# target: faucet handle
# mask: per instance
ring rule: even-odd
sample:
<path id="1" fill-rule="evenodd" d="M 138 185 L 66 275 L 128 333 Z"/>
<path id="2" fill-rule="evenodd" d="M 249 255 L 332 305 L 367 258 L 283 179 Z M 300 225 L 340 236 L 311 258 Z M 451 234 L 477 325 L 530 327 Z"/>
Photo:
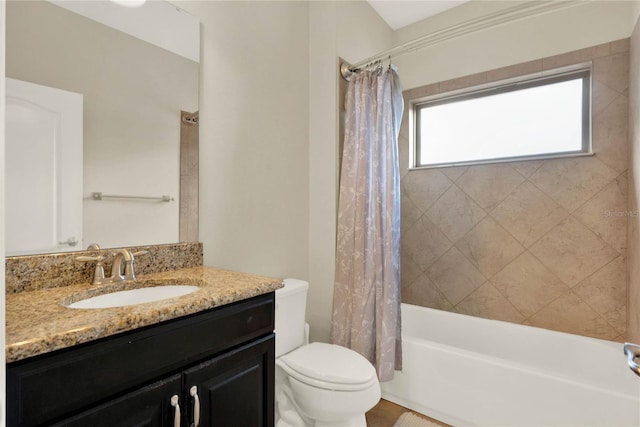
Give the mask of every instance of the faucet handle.
<path id="1" fill-rule="evenodd" d="M 92 281 L 92 285 L 100 284 L 104 282 L 105 278 L 104 270 L 104 266 L 103 262 L 104 258 L 101 254 L 96 256 L 79 256 L 75 259 L 82 262 L 87 262 L 96 261 L 96 264 Z"/>
<path id="2" fill-rule="evenodd" d="M 150 252 L 147 250 L 141 250 L 143 251 L 132 252 L 131 255 L 135 257 L 145 255 L 146 255 Z"/>

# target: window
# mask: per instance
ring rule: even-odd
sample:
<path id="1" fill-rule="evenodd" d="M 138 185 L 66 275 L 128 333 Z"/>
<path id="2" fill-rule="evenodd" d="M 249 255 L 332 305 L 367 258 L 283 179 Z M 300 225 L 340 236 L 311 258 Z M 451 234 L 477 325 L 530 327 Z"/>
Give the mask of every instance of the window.
<path id="1" fill-rule="evenodd" d="M 556 157 L 591 154 L 590 115 L 590 67 L 577 70 L 560 72 L 517 81 L 503 82 L 490 87 L 478 88 L 425 100 L 414 105 L 415 141 L 414 167 L 430 167 Z"/>

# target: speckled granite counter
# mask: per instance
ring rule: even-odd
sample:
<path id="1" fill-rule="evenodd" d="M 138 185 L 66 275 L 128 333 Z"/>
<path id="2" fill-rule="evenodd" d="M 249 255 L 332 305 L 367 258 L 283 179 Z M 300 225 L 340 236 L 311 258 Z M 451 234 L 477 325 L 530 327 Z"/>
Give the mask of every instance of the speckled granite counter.
<path id="1" fill-rule="evenodd" d="M 93 286 L 88 284 L 82 284 L 23 292 L 6 296 L 6 359 L 7 363 L 146 326 L 271 292 L 282 286 L 282 280 L 208 267 L 197 267 L 139 276 L 135 283 Z M 179 297 L 160 301 L 123 307 L 102 309 L 68 309 L 64 305 L 89 297 L 115 291 L 163 284 L 197 285 L 201 289 L 193 293 Z"/>

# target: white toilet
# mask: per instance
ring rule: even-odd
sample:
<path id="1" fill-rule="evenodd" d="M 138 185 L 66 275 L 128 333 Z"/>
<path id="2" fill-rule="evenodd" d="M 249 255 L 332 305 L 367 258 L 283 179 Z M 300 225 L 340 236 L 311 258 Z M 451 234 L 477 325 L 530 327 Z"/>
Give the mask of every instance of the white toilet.
<path id="1" fill-rule="evenodd" d="M 305 323 L 305 313 L 308 282 L 294 279 L 284 279 L 284 287 L 276 291 L 275 327 L 276 337 L 276 427 L 366 427 L 365 412 L 377 404 L 381 395 L 380 387 L 375 370 L 368 360 L 354 351 L 340 346 L 322 343 L 308 343 L 308 327 Z"/>

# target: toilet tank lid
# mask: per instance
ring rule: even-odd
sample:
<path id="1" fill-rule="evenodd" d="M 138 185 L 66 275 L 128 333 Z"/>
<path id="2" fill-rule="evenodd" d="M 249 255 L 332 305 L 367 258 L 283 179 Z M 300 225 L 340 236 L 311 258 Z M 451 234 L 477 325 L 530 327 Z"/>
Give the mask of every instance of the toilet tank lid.
<path id="1" fill-rule="evenodd" d="M 341 384 L 362 384 L 370 382 L 376 375 L 375 369 L 369 361 L 355 351 L 337 345 L 315 342 L 299 348 L 285 355 L 280 358 L 287 366 L 302 375 L 317 380 Z"/>

